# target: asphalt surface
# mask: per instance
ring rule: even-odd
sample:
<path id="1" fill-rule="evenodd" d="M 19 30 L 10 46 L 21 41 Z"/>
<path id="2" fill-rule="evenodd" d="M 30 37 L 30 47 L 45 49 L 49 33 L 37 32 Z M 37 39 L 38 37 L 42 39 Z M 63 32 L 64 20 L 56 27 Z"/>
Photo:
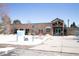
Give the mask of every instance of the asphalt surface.
<path id="1" fill-rule="evenodd" d="M 26 48 L 22 49 L 24 48 L 16 48 L 16 49 L 11 51 L 6 54 L 5 53 L 2 55 L 0 56 L 79 56 L 79 54 L 71 53 L 67 53 L 57 52 L 49 51 L 51 52 L 47 51 L 43 51 L 39 50 L 41 51 L 35 50 L 24 49 Z"/>

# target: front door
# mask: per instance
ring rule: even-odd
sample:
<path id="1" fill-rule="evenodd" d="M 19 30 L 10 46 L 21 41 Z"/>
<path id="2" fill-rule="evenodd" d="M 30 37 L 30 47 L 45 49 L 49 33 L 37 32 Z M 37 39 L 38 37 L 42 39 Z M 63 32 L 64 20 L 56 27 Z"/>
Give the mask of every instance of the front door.
<path id="1" fill-rule="evenodd" d="M 29 31 L 29 29 L 26 29 L 25 31 L 25 35 L 28 35 Z"/>
<path id="2" fill-rule="evenodd" d="M 61 35 L 61 30 L 62 32 L 61 27 L 56 27 L 55 30 L 55 35 Z"/>

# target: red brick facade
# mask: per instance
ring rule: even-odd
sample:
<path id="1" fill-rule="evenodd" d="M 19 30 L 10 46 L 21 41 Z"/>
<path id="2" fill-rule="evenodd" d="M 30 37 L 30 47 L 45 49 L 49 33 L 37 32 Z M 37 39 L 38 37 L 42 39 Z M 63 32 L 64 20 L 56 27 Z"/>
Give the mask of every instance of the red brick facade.
<path id="1" fill-rule="evenodd" d="M 4 23 L 4 24 L 6 28 L 6 32 L 4 33 L 8 34 L 12 33 L 10 34 L 14 33 L 15 30 L 26 30 L 26 34 L 30 34 L 28 33 L 33 34 L 51 34 L 52 35 L 57 33 L 55 32 L 56 30 L 54 29 L 59 27 L 61 30 L 59 30 L 59 34 L 61 31 L 63 31 L 64 26 L 63 28 L 64 22 L 64 21 L 58 18 L 57 18 L 51 22 L 49 23 L 36 23 L 22 24 L 11 24 L 10 18 L 6 15 L 2 18 Z M 57 24 L 58 23 L 60 24 Z M 61 27 L 62 28 L 60 28 L 60 27 Z"/>

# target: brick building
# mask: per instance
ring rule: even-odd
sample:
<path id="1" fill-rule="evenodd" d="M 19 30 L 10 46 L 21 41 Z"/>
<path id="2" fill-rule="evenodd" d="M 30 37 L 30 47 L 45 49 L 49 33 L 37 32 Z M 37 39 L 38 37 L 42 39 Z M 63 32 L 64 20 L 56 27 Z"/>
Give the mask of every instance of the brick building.
<path id="1" fill-rule="evenodd" d="M 76 30 L 71 29 L 69 28 L 65 28 L 64 25 L 64 21 L 58 18 L 57 18 L 53 20 L 48 23 L 31 23 L 25 24 L 19 23 L 15 24 L 11 23 L 11 22 L 10 18 L 6 15 L 5 14 L 2 18 L 4 25 L 4 33 L 7 34 L 16 34 L 17 32 L 17 30 L 25 30 L 25 33 L 26 35 L 31 34 L 37 34 L 35 35 L 41 34 L 46 35 L 44 34 L 58 35 L 73 35 L 73 34 Z"/>

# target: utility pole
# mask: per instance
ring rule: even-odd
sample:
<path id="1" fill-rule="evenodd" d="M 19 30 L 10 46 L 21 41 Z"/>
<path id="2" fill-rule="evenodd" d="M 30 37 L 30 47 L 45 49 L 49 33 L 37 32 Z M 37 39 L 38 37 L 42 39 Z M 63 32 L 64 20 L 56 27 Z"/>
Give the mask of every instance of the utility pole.
<path id="1" fill-rule="evenodd" d="M 69 24 L 70 20 L 68 18 L 68 27 L 69 29 Z"/>

